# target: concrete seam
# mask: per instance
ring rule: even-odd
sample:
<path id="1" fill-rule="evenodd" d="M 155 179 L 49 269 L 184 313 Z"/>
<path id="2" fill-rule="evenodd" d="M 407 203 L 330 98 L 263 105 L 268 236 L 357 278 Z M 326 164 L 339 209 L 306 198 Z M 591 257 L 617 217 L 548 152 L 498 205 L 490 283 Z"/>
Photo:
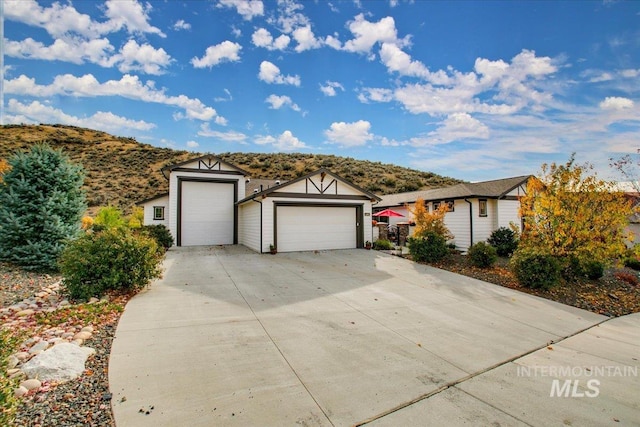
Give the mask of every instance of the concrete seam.
<path id="1" fill-rule="evenodd" d="M 253 308 L 242 293 L 233 279 L 222 263 L 221 265 L 222 269 L 223 269 L 232 282 L 238 293 L 245 302 L 251 311 L 254 317 L 270 340 L 278 352 L 294 374 L 300 383 L 331 425 L 335 426 L 328 415 L 316 399 L 307 386 L 303 381 L 295 369 L 291 364 L 259 318 L 256 314 Z"/>
<path id="2" fill-rule="evenodd" d="M 460 384 L 497 368 L 508 364 L 535 352 L 546 348 L 550 344 L 556 344 L 567 339 L 598 326 L 612 319 L 608 318 L 597 323 L 577 331 L 560 339 L 541 346 L 493 365 L 477 372 L 445 384 L 437 389 L 419 396 L 409 401 L 405 402 L 379 414 L 355 424 L 354 427 L 362 426 L 389 415 L 400 410 L 440 393 L 449 388 Z"/>

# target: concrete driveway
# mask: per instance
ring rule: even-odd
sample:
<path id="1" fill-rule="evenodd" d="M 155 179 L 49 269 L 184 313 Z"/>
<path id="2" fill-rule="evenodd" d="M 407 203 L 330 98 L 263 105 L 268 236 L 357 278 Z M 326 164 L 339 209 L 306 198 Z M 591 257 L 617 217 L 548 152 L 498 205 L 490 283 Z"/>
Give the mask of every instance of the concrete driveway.
<path id="1" fill-rule="evenodd" d="M 119 324 L 111 353 L 109 377 L 117 426 L 307 426 L 390 425 L 579 425 L 628 424 L 640 421 L 638 362 L 640 355 L 640 316 L 634 315 L 601 323 L 606 317 L 373 251 L 356 250 L 260 255 L 241 247 L 174 248 L 166 254 L 164 277 L 129 302 Z M 599 386 L 588 382 L 595 366 L 626 368 L 627 375 L 598 374 Z M 566 395 L 565 379 L 578 390 L 567 397 L 549 397 L 558 379 Z M 551 371 L 553 367 L 573 369 L 569 372 Z"/>

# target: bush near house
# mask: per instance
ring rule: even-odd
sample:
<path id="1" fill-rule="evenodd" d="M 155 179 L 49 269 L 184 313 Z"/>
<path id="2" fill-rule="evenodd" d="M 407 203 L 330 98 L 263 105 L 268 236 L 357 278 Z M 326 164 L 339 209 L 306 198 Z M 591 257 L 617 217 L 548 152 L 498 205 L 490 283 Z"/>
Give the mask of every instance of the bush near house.
<path id="1" fill-rule="evenodd" d="M 376 241 L 375 241 L 372 247 L 376 250 L 393 250 L 394 246 L 392 242 L 388 240 L 384 239 L 380 239 Z"/>
<path id="2" fill-rule="evenodd" d="M 140 229 L 140 233 L 154 239 L 160 247 L 166 251 L 174 245 L 174 240 L 172 235 L 167 227 L 161 224 L 157 224 L 153 225 L 143 225 Z"/>
<path id="3" fill-rule="evenodd" d="M 428 231 L 417 237 L 411 237 L 408 239 L 409 245 L 409 251 L 412 257 L 412 259 L 418 262 L 435 262 L 443 259 L 449 252 L 445 237 L 433 231 Z"/>
<path id="4" fill-rule="evenodd" d="M 487 268 L 492 266 L 496 261 L 498 257 L 497 254 L 497 250 L 492 246 L 484 242 L 477 242 L 471 246 L 468 250 L 468 255 L 471 262 L 474 266 L 481 268 Z"/>
<path id="5" fill-rule="evenodd" d="M 60 269 L 63 276 L 63 283 L 72 299 L 85 300 L 91 297 L 100 297 L 110 290 L 125 291 L 137 291 L 147 285 L 149 281 L 160 276 L 161 272 L 159 266 L 162 255 L 155 240 L 143 235 L 135 235 L 128 228 L 111 228 L 96 232 L 87 233 L 69 244 L 62 253 L 60 259 Z"/>
<path id="6" fill-rule="evenodd" d="M 548 289 L 556 285 L 561 280 L 561 266 L 557 259 L 551 254 L 536 250 L 526 249 L 516 251 L 510 262 L 513 271 L 520 284 L 526 287 Z"/>
<path id="7" fill-rule="evenodd" d="M 518 235 L 512 230 L 505 227 L 500 227 L 492 232 L 490 236 L 487 240 L 487 243 L 496 249 L 498 256 L 506 257 L 511 256 L 518 246 Z"/>

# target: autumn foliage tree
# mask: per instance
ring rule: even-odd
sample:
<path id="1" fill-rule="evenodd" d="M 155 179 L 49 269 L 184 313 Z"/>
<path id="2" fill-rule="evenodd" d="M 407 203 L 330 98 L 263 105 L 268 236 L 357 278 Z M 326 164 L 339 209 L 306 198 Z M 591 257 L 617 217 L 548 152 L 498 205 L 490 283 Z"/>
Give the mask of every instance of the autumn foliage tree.
<path id="1" fill-rule="evenodd" d="M 448 209 L 445 204 L 441 204 L 439 208 L 431 212 L 427 208 L 423 200 L 419 198 L 415 204 L 414 208 L 407 207 L 412 214 L 416 225 L 413 236 L 409 240 L 409 250 L 412 257 L 415 261 L 422 262 L 433 262 L 438 261 L 445 257 L 448 253 L 446 241 L 454 237 L 444 223 L 444 218 Z"/>
<path id="2" fill-rule="evenodd" d="M 3 159 L 0 159 L 0 183 L 2 183 L 4 174 L 10 169 L 10 167 L 7 161 Z"/>
<path id="3" fill-rule="evenodd" d="M 525 222 L 519 250 L 538 250 L 549 254 L 564 262 L 584 267 L 595 261 L 605 264 L 623 254 L 625 250 L 625 240 L 631 237 L 625 232 L 632 209 L 630 203 L 621 192 L 615 190 L 613 184 L 599 179 L 589 164 L 577 165 L 573 154 L 566 164 L 543 164 L 540 178 L 529 180 L 526 194 L 521 200 L 521 214 Z"/>
<path id="4" fill-rule="evenodd" d="M 444 220 L 445 216 L 448 211 L 448 206 L 444 203 L 440 204 L 439 208 L 431 212 L 426 206 L 423 199 L 417 198 L 414 208 L 406 207 L 412 213 L 415 224 L 414 236 L 419 237 L 424 235 L 429 232 L 433 232 L 443 237 L 447 240 L 452 239 L 453 236 L 445 224 Z"/>

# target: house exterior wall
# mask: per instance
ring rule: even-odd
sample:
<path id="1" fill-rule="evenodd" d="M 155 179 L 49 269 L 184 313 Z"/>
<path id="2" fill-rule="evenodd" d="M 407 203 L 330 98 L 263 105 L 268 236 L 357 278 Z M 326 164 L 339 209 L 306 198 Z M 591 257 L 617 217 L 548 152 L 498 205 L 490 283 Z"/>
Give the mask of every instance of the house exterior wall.
<path id="1" fill-rule="evenodd" d="M 261 239 L 260 233 L 261 229 L 260 224 L 260 213 L 261 207 L 260 203 L 253 201 L 239 205 L 239 243 L 257 252 L 261 252 Z M 262 253 L 264 250 L 263 246 Z"/>
<path id="2" fill-rule="evenodd" d="M 163 225 L 169 228 L 169 196 L 164 196 L 149 201 L 140 205 L 143 207 L 144 216 L 143 225 Z M 165 211 L 164 219 L 160 220 L 154 219 L 154 208 L 159 206 L 164 208 L 164 213 Z"/>
<path id="3" fill-rule="evenodd" d="M 520 204 L 519 200 L 499 200 L 498 203 L 497 224 L 497 228 L 503 227 L 510 228 L 510 224 L 515 224 L 520 230 L 521 226 L 521 218 L 519 214 Z"/>

